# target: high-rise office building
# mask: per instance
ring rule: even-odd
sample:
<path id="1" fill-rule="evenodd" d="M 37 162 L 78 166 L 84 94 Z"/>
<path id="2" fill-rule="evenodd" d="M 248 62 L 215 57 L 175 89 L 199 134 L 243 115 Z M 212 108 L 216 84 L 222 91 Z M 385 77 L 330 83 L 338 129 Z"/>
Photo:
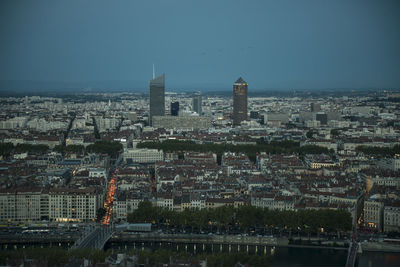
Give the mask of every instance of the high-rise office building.
<path id="1" fill-rule="evenodd" d="M 247 116 L 248 94 L 248 84 L 240 77 L 233 85 L 233 124 L 236 125 L 240 125 L 241 121 L 247 120 Z"/>
<path id="2" fill-rule="evenodd" d="M 165 114 L 165 73 L 160 76 L 152 79 L 149 86 L 150 88 L 150 111 L 149 122 L 151 126 L 152 124 L 152 117 L 155 116 L 164 116 Z"/>
<path id="3" fill-rule="evenodd" d="M 328 114 L 321 112 L 319 112 L 315 114 L 315 120 L 320 121 L 320 124 L 323 125 L 327 125 L 328 120 L 327 115 Z"/>
<path id="4" fill-rule="evenodd" d="M 253 119 L 259 119 L 259 115 L 260 116 L 258 111 L 250 111 L 250 118 Z"/>
<path id="5" fill-rule="evenodd" d="M 179 110 L 179 102 L 172 102 L 170 108 L 171 116 L 178 116 Z"/>
<path id="6" fill-rule="evenodd" d="M 198 93 L 194 95 L 192 99 L 192 110 L 199 114 L 201 117 L 202 113 L 202 98 L 201 94 Z"/>
<path id="7" fill-rule="evenodd" d="M 321 105 L 318 103 L 313 103 L 313 101 L 310 105 L 311 112 L 317 112 L 321 111 Z"/>

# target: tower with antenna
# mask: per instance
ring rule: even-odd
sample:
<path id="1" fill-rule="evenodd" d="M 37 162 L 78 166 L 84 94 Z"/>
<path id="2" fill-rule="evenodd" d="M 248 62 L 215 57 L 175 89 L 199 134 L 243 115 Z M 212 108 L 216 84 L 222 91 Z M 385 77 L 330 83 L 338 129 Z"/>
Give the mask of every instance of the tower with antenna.
<path id="1" fill-rule="evenodd" d="M 155 72 L 154 63 L 153 66 L 153 78 L 150 82 L 149 87 L 150 103 L 149 124 L 152 125 L 152 117 L 155 116 L 164 116 L 165 114 L 165 75 L 163 74 L 158 77 L 155 76 Z"/>

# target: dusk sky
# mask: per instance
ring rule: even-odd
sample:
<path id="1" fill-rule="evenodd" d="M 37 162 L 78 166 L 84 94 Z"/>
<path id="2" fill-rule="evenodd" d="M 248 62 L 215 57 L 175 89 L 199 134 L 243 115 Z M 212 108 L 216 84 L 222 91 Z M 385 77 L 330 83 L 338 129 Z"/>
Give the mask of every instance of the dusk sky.
<path id="1" fill-rule="evenodd" d="M 233 82 L 241 75 L 249 84 L 249 90 L 273 89 L 364 88 L 400 88 L 400 0 L 394 0 L 277 0 L 273 1 L 265 0 L 132 0 L 128 1 L 92 0 L 38 0 L 32 1 L 0 0 L 0 80 L 22 80 L 63 82 L 114 81 L 129 84 L 131 88 L 146 89 L 152 76 L 152 64 L 155 64 L 157 74 L 166 73 L 166 88 L 171 89 L 222 89 L 231 90 Z"/>

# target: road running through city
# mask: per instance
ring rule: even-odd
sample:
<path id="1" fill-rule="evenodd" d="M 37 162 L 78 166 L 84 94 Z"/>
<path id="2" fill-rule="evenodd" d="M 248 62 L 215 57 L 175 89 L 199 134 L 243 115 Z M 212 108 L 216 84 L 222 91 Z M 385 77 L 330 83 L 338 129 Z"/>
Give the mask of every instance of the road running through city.
<path id="1" fill-rule="evenodd" d="M 111 221 L 112 217 L 113 208 L 113 204 L 116 187 L 116 184 L 118 169 L 117 167 L 113 173 L 112 172 L 110 183 L 109 181 L 108 190 L 106 196 L 105 202 L 104 203 L 104 207 L 106 211 L 106 212 L 103 218 L 102 223 L 104 225 L 109 225 Z"/>

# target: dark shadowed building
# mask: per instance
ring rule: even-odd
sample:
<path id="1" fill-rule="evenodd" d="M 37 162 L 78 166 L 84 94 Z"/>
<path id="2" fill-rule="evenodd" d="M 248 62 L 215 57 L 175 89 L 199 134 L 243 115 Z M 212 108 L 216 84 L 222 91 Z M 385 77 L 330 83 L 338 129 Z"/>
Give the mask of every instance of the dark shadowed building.
<path id="1" fill-rule="evenodd" d="M 233 124 L 236 125 L 240 125 L 241 121 L 247 120 L 247 115 L 248 93 L 248 85 L 241 77 L 234 83 L 233 88 Z"/>
<path id="2" fill-rule="evenodd" d="M 152 117 L 155 116 L 164 116 L 165 114 L 165 73 L 160 76 L 155 78 L 150 81 L 150 111 L 149 122 L 151 126 L 152 124 Z"/>
<path id="3" fill-rule="evenodd" d="M 317 112 L 321 111 L 321 105 L 318 103 L 312 103 L 310 104 L 311 112 Z"/>
<path id="4" fill-rule="evenodd" d="M 253 119 L 259 119 L 260 115 L 259 116 L 259 112 L 255 111 L 250 111 L 250 118 Z"/>
<path id="5" fill-rule="evenodd" d="M 320 112 L 319 111 L 316 115 L 316 120 L 319 121 L 320 121 L 321 125 L 327 125 L 328 120 L 327 115 L 327 114 Z"/>
<path id="6" fill-rule="evenodd" d="M 179 112 L 179 102 L 172 102 L 170 108 L 171 116 L 178 116 Z"/>

